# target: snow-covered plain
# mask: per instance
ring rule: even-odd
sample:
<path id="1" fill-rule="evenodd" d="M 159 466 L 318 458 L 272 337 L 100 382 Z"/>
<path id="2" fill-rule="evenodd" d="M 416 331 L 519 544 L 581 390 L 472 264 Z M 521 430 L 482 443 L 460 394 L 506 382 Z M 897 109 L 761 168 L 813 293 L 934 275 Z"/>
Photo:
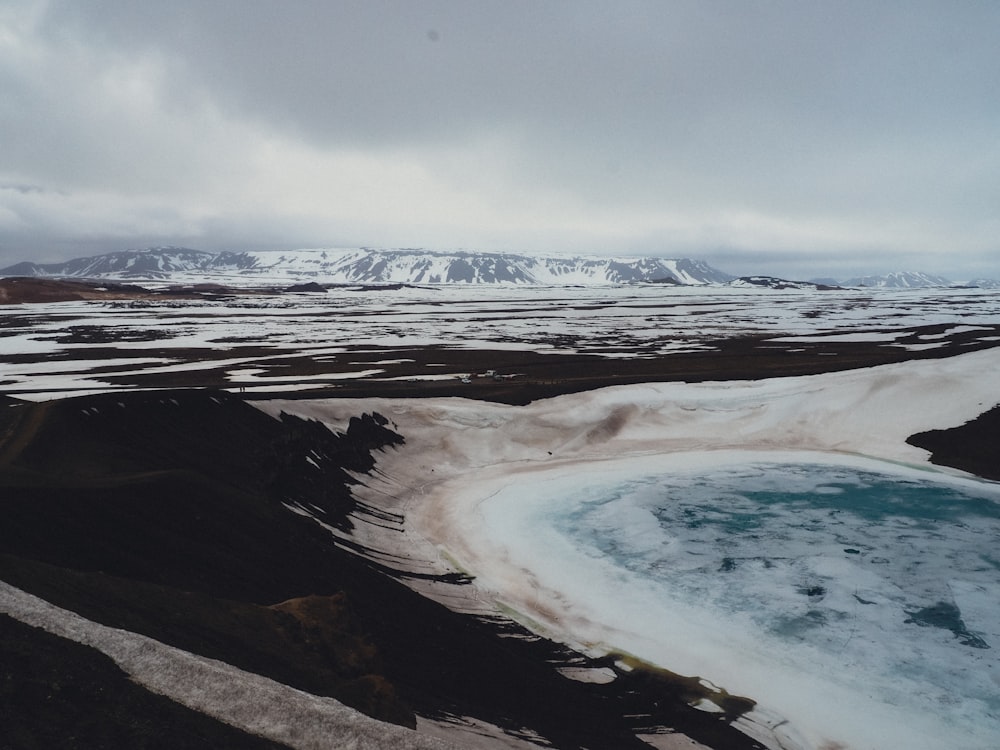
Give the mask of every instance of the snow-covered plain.
<path id="1" fill-rule="evenodd" d="M 383 374 L 372 371 L 371 363 L 357 362 L 348 349 L 378 348 L 386 359 L 394 352 L 425 346 L 472 350 L 518 350 L 551 354 L 582 353 L 627 360 L 713 349 L 719 340 L 751 335 L 769 339 L 759 345 L 792 351 L 800 344 L 864 342 L 916 351 L 947 346 L 947 336 L 959 333 L 995 340 L 1000 322 L 1000 293 L 978 289 L 888 290 L 792 290 L 663 287 L 658 285 L 543 287 L 439 285 L 395 288 L 344 287 L 317 294 L 252 295 L 220 300 L 88 301 L 4 306 L 0 309 L 0 389 L 32 398 L 68 395 L 71 391 L 133 387 L 136 372 L 152 373 L 149 358 L 160 359 L 155 372 L 213 372 L 210 382 L 264 389 L 322 388 L 346 377 L 371 379 L 465 374 L 403 364 Z M 314 377 L 292 384 L 275 361 L 292 358 L 307 365 Z M 94 347 L 113 347 L 115 361 L 85 362 Z M 935 325 L 950 331 L 931 330 L 915 340 L 914 330 Z M 252 381 L 240 382 L 239 373 L 253 371 Z"/>
<path id="2" fill-rule="evenodd" d="M 380 411 L 407 437 L 406 445 L 380 458 L 380 478 L 368 479 L 364 499 L 406 513 L 408 554 L 439 570 L 463 570 L 477 576 L 473 592 L 430 592 L 457 609 L 499 608 L 548 635 L 594 652 L 622 652 L 758 701 L 740 726 L 772 748 L 959 748 L 979 750 L 996 747 L 1000 732 L 1000 566 L 988 551 L 996 542 L 1000 486 L 929 466 L 926 451 L 906 444 L 905 437 L 924 430 L 957 426 L 997 404 L 1000 348 L 965 355 L 814 376 L 757 381 L 615 387 L 513 407 L 455 399 L 270 402 L 261 407 L 318 417 L 337 427 L 358 411 Z M 831 519 L 833 493 L 874 477 L 947 493 L 960 489 L 979 499 L 979 511 L 943 513 L 938 530 L 901 510 L 866 524 L 846 505 Z M 769 492 L 768 483 L 801 495 L 769 513 L 751 509 L 760 527 L 755 540 L 710 526 L 741 509 L 722 505 L 748 488 Z M 703 524 L 684 530 L 677 525 L 684 503 L 636 500 L 636 485 L 696 494 Z M 361 529 L 368 544 L 400 553 L 398 534 Z M 954 626 L 925 627 L 938 601 L 955 607 L 937 611 Z M 673 564 L 676 575 L 657 578 L 648 568 Z"/>

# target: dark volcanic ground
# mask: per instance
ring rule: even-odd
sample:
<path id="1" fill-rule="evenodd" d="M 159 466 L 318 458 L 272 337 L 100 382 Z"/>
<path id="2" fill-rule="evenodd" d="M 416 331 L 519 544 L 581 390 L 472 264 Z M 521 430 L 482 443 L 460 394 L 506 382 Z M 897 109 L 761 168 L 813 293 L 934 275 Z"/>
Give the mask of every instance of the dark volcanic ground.
<path id="1" fill-rule="evenodd" d="M 402 439 L 371 415 L 354 420 L 344 436 L 291 416 L 277 422 L 231 394 L 208 391 L 173 391 L 95 396 L 29 405 L 5 406 L 0 424 L 0 579 L 100 623 L 131 630 L 317 694 L 331 696 L 380 719 L 412 727 L 415 714 L 431 717 L 474 716 L 520 735 L 528 728 L 559 748 L 646 748 L 633 734 L 641 727 L 673 727 L 716 749 L 759 747 L 720 718 L 687 706 L 701 689 L 695 680 L 642 671 L 624 673 L 607 685 L 577 682 L 558 675 L 553 666 L 595 663 L 506 622 L 456 614 L 412 592 L 394 572 L 360 558 L 314 522 L 286 510 L 283 501 L 316 505 L 329 525 L 349 529 L 352 513 L 364 512 L 351 497 L 348 470 L 363 473 L 373 469 L 373 456 Z M 132 746 L 156 746 L 154 727 L 183 736 L 183 747 L 251 746 L 220 724 L 202 732 L 204 717 L 151 701 L 94 651 L 5 619 L 0 706 L 18 748 L 61 746 L 98 746 L 121 741 Z M 119 696 L 136 710 L 107 711 L 109 696 Z M 729 719 L 753 704 L 733 697 Z"/>
<path id="2" fill-rule="evenodd" d="M 931 451 L 931 461 L 936 464 L 957 468 L 987 479 L 1000 481 L 1000 405 L 981 415 L 976 419 L 953 429 L 934 430 L 916 434 L 910 437 L 907 442 L 918 447 Z"/>

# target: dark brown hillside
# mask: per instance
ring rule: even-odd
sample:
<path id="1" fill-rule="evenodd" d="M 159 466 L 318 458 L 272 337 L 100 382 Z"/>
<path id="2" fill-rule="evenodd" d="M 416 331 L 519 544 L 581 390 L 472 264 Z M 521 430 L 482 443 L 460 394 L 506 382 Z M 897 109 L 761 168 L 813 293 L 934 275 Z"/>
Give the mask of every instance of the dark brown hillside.
<path id="1" fill-rule="evenodd" d="M 378 452 L 402 440 L 375 415 L 356 418 L 342 436 L 320 424 L 287 416 L 277 421 L 228 393 L 208 391 L 172 391 L 105 395 L 3 408 L 0 419 L 0 578 L 103 624 L 128 629 L 319 694 L 330 695 L 381 719 L 412 725 L 414 712 L 428 716 L 473 716 L 516 733 L 527 727 L 560 748 L 647 748 L 634 734 L 636 726 L 671 726 L 714 748 L 758 747 L 718 717 L 687 706 L 698 683 L 632 672 L 605 686 L 575 682 L 558 675 L 552 664 L 587 661 L 550 642 L 530 637 L 516 626 L 459 615 L 412 592 L 390 572 L 355 554 L 315 522 L 287 510 L 286 502 L 315 507 L 329 525 L 350 530 L 355 507 L 348 472 L 370 472 Z M 73 722 L 35 706 L 48 722 Z M 752 704 L 734 700 L 734 712 Z"/>
<path id="2" fill-rule="evenodd" d="M 282 423 L 225 394 L 198 392 L 181 395 L 183 403 L 169 393 L 95 396 L 12 408 L 5 412 L 14 434 L 0 448 L 0 486 L 4 491 L 5 522 L 0 530 L 4 550 L 61 566 L 107 573 L 264 604 L 315 593 L 315 576 L 303 576 L 296 561 L 325 568 L 331 538 L 311 521 L 294 516 L 282 504 L 305 499 L 324 511 L 323 519 L 334 526 L 349 526 L 348 515 L 354 508 L 346 469 L 365 472 L 375 464 L 368 450 L 376 433 L 388 444 L 401 438 L 375 424 L 373 417 L 355 420 L 345 436 L 335 435 L 320 425 L 286 415 Z M 311 544 L 299 544 L 302 533 L 309 537 Z"/>
<path id="3" fill-rule="evenodd" d="M 70 301 L 89 299 L 133 299 L 139 297 L 150 296 L 151 292 L 139 286 L 109 281 L 70 280 L 32 277 L 9 277 L 0 279 L 0 304 L 16 304 Z"/>
<path id="4" fill-rule="evenodd" d="M 963 425 L 949 429 L 927 431 L 910 436 L 907 442 L 918 447 L 931 451 L 931 462 L 960 469 L 987 479 L 1000 481 L 1000 405 Z"/>

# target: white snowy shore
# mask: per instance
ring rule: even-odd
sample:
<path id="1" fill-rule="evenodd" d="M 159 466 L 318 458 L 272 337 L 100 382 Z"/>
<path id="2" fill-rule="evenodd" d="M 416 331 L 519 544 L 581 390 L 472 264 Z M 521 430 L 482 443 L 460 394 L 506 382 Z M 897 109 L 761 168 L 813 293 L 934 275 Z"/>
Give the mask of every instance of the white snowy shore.
<path id="1" fill-rule="evenodd" d="M 260 404 L 269 413 L 287 412 L 320 419 L 339 429 L 357 413 L 375 411 L 389 418 L 408 443 L 379 458 L 380 479 L 365 479 L 364 499 L 406 513 L 406 542 L 370 528 L 368 543 L 419 558 L 440 570 L 462 569 L 478 577 L 468 599 L 457 600 L 455 591 L 430 591 L 458 609 L 503 608 L 549 636 L 593 651 L 622 651 L 683 674 L 696 674 L 731 693 L 747 695 L 759 703 L 743 728 L 773 748 L 985 748 L 994 746 L 1000 726 L 973 728 L 957 737 L 941 717 L 893 705 L 878 694 L 863 694 L 804 666 L 776 665 L 743 634 L 718 621 L 683 622 L 667 603 L 633 602 L 630 610 L 598 579 L 593 586 L 574 585 L 585 572 L 567 569 L 570 559 L 538 537 L 529 555 L 513 501 L 502 507 L 496 497 L 519 498 L 526 506 L 543 482 L 547 497 L 580 484 L 582 477 L 700 465 L 709 468 L 726 452 L 763 451 L 775 462 L 796 463 L 805 451 L 825 454 L 841 464 L 873 459 L 894 464 L 900 472 L 955 477 L 962 473 L 930 466 L 927 452 L 906 444 L 906 437 L 921 431 L 958 426 L 997 405 L 1000 348 L 965 355 L 814 376 L 757 381 L 627 386 L 565 396 L 518 407 L 455 399 L 279 401 Z M 991 655 L 983 667 L 1000 672 Z M 994 678 L 995 693 L 1000 693 L 1000 678 Z"/>

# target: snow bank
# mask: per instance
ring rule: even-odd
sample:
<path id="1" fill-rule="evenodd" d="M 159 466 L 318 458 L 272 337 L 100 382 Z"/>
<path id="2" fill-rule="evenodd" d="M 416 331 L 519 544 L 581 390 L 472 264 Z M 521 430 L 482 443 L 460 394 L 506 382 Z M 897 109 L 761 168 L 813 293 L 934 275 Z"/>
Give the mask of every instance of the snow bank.
<path id="1" fill-rule="evenodd" d="M 110 657 L 138 683 L 181 704 L 248 732 L 303 750 L 445 750 L 456 746 L 401 727 L 377 721 L 345 706 L 332 698 L 318 697 L 224 663 L 192 654 L 137 634 L 100 625 L 0 581 L 0 610 L 26 623 L 98 649 Z"/>

